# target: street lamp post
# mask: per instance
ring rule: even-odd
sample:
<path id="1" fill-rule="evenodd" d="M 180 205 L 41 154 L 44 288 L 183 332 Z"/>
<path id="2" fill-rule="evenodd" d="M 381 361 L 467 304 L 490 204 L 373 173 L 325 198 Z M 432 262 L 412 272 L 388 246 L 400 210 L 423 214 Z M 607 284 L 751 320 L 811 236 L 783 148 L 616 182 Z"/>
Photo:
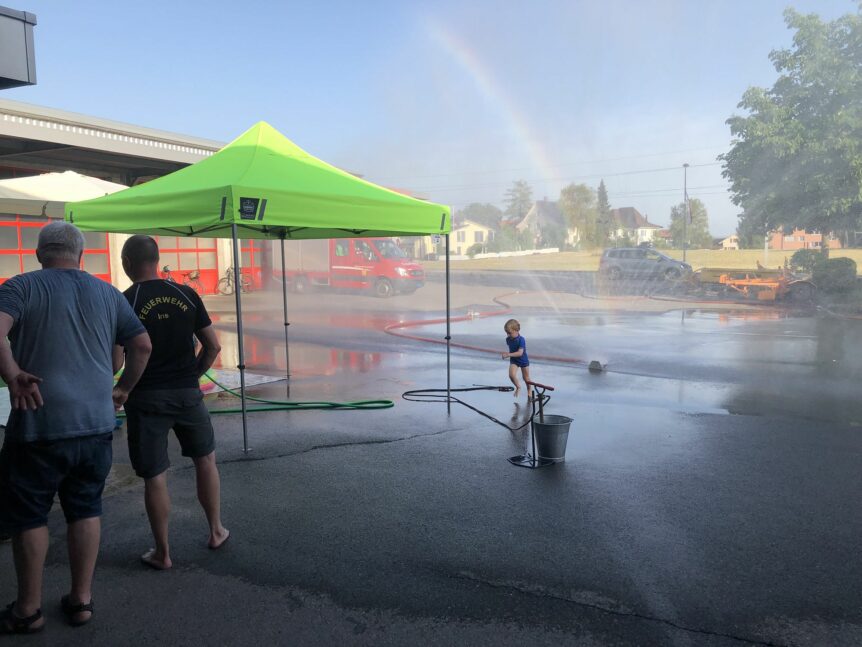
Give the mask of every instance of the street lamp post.
<path id="1" fill-rule="evenodd" d="M 687 193 L 687 170 L 689 166 L 688 162 L 683 164 L 684 174 L 684 202 L 683 225 L 683 262 L 686 262 L 687 238 L 687 226 L 689 218 L 689 203 Z"/>

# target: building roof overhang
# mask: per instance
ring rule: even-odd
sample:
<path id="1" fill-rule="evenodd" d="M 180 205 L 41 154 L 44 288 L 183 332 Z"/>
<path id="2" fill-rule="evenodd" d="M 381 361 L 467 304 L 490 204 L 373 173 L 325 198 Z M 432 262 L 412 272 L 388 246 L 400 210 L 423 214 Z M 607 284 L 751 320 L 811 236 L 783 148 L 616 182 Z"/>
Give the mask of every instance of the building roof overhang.
<path id="1" fill-rule="evenodd" d="M 0 166 L 45 172 L 71 170 L 133 185 L 138 179 L 164 175 L 211 155 L 223 146 L 222 142 L 187 136 L 0 98 Z"/>

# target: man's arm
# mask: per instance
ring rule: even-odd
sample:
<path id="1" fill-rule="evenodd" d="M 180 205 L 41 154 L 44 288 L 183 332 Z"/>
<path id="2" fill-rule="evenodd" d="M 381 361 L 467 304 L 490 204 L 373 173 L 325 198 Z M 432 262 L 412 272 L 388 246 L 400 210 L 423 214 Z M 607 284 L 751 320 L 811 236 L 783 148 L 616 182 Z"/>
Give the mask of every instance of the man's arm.
<path id="1" fill-rule="evenodd" d="M 113 399 L 115 408 L 119 409 L 126 401 L 129 393 L 137 383 L 146 367 L 152 348 L 149 336 L 145 331 L 124 342 L 125 352 L 125 370 L 113 390 Z"/>
<path id="2" fill-rule="evenodd" d="M 219 353 L 221 348 L 214 330 L 211 325 L 194 332 L 201 344 L 201 347 L 196 358 L 196 367 L 198 377 L 202 376 L 212 365 Z"/>
<path id="3" fill-rule="evenodd" d="M 8 313 L 0 312 L 0 375 L 9 388 L 12 409 L 36 409 L 44 404 L 38 386 L 43 380 L 20 369 L 14 358 L 7 337 L 14 323 L 13 318 Z"/>
<path id="4" fill-rule="evenodd" d="M 125 356 L 124 347 L 119 345 L 115 345 L 113 349 L 112 356 L 112 363 L 113 373 L 115 374 L 123 367 L 125 360 Z"/>

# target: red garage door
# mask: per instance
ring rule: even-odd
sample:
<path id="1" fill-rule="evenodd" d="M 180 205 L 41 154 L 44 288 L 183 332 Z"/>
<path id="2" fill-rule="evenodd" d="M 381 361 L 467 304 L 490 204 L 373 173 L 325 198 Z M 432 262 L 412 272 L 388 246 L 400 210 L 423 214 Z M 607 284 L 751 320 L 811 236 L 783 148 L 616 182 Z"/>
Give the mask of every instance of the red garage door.
<path id="1" fill-rule="evenodd" d="M 248 280 L 252 289 L 260 289 L 262 285 L 263 249 L 264 244 L 269 244 L 268 241 L 256 240 L 240 240 L 241 263 L 240 268 L 244 278 Z"/>
<path id="2" fill-rule="evenodd" d="M 218 273 L 217 262 L 216 243 L 215 239 L 202 238 L 154 236 L 160 248 L 160 264 L 164 269 L 166 265 L 171 276 L 177 283 L 184 283 L 190 285 L 200 293 L 205 294 L 217 294 Z"/>
<path id="3" fill-rule="evenodd" d="M 0 214 L 0 283 L 20 273 L 41 269 L 35 253 L 40 229 L 50 221 L 42 218 Z M 110 263 L 108 245 L 108 234 L 84 232 L 86 244 L 82 261 L 83 269 L 103 280 L 110 282 Z"/>

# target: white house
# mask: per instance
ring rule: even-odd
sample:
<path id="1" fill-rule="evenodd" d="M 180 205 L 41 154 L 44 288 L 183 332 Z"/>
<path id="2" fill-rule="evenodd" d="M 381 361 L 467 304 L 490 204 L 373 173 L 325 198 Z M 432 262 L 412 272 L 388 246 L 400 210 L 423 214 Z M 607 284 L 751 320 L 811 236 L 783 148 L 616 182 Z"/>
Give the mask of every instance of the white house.
<path id="1" fill-rule="evenodd" d="M 722 250 L 739 250 L 739 239 L 738 235 L 734 234 L 721 240 L 720 244 Z"/>
<path id="2" fill-rule="evenodd" d="M 628 236 L 636 244 L 653 242 L 658 231 L 662 229 L 660 226 L 652 224 L 635 207 L 625 207 L 611 210 L 611 238 L 618 239 Z"/>
<path id="3" fill-rule="evenodd" d="M 458 226 L 453 228 L 450 234 L 450 242 L 451 252 L 456 255 L 466 254 L 468 249 L 476 244 L 485 244 L 493 240 L 495 236 L 495 232 L 493 228 L 468 220 L 461 222 Z"/>
<path id="4" fill-rule="evenodd" d="M 537 242 L 542 242 L 543 234 L 550 229 L 554 229 L 565 232 L 565 242 L 570 245 L 577 243 L 579 239 L 577 229 L 569 229 L 557 202 L 548 200 L 536 201 L 521 221 L 515 226 L 519 232 L 530 231 Z"/>

